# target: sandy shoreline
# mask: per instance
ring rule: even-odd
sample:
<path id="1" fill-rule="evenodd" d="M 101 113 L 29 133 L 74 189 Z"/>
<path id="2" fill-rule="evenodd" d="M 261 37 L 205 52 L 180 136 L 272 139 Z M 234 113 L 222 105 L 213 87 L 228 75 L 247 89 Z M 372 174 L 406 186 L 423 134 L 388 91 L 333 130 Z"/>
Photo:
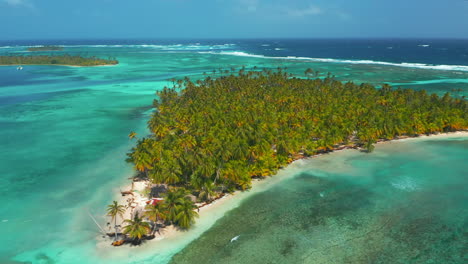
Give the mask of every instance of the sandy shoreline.
<path id="1" fill-rule="evenodd" d="M 151 259 L 157 259 L 157 263 L 168 263 L 174 254 L 178 252 L 192 241 L 200 236 L 228 212 L 237 207 L 246 199 L 251 196 L 264 191 L 277 183 L 294 176 L 289 174 L 291 167 L 298 163 L 302 162 L 302 160 L 296 160 L 288 166 L 288 170 L 281 169 L 275 177 L 268 177 L 262 180 L 252 180 L 252 189 L 248 191 L 237 191 L 232 194 L 228 194 L 199 209 L 199 215 L 194 226 L 187 231 L 181 231 L 172 226 L 168 226 L 161 229 L 154 239 L 145 241 L 140 246 L 133 246 L 129 244 L 125 244 L 119 247 L 112 246 L 112 238 L 107 237 L 103 238 L 101 234 L 96 238 L 97 242 L 95 253 L 99 259 L 110 261 L 132 261 L 137 258 L 146 260 Z M 116 189 L 116 195 L 114 200 L 124 203 L 129 196 L 122 197 L 118 189 Z M 131 184 L 127 184 L 128 189 L 121 188 L 123 190 L 130 190 Z M 130 212 L 127 210 L 125 217 L 130 217 Z M 104 228 L 108 231 L 106 225 L 101 223 Z M 119 218 L 117 224 L 123 220 Z M 110 222 L 110 217 L 105 218 Z M 112 227 L 111 232 L 114 232 Z"/>
<path id="2" fill-rule="evenodd" d="M 297 164 L 322 155 L 335 153 L 346 150 L 350 150 L 352 148 L 344 148 L 338 150 L 301 159 L 295 160 L 284 168 L 279 170 L 277 174 L 260 180 L 256 179 L 252 180 L 252 189 L 248 191 L 237 191 L 232 194 L 228 194 L 199 209 L 199 217 L 196 221 L 196 223 L 189 231 L 180 231 L 171 226 L 160 229 L 160 233 L 156 233 L 156 238 L 148 241 L 137 247 L 132 247 L 128 245 L 124 245 L 118 248 L 111 246 L 112 239 L 99 237 L 97 247 L 101 254 L 105 254 L 107 258 L 112 251 L 112 257 L 123 257 L 129 254 L 134 254 L 139 253 L 154 255 L 158 253 L 150 250 L 158 248 L 158 252 L 164 252 L 171 256 L 170 252 L 176 252 L 198 237 L 212 226 L 219 218 L 223 217 L 225 213 L 237 207 L 245 199 L 255 194 L 270 188 L 271 186 L 292 176 Z M 443 133 L 431 135 L 421 135 L 417 137 L 406 137 L 398 139 L 378 142 L 377 145 L 396 143 L 403 141 L 427 139 L 433 139 L 457 137 L 468 137 L 468 131 L 458 131 L 460 132 Z M 148 199 L 141 196 L 141 191 L 145 188 L 146 182 L 134 182 L 135 203 L 140 209 L 144 208 L 145 203 Z M 128 204 L 127 200 L 131 195 L 122 196 L 119 191 L 114 200 L 124 205 Z M 122 191 L 127 191 L 131 189 L 132 185 L 131 183 L 121 188 Z M 127 210 L 124 217 L 126 219 L 131 218 L 131 210 Z M 118 225 L 122 220 L 118 219 Z M 113 228 L 108 231 L 113 232 Z"/>

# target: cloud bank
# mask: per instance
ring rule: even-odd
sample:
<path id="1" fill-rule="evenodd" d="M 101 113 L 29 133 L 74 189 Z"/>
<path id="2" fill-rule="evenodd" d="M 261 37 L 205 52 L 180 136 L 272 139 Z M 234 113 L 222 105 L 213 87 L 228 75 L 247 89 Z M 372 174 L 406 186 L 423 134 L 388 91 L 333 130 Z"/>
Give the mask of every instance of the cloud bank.
<path id="1" fill-rule="evenodd" d="M 33 3 L 28 0 L 3 0 L 3 2 L 12 7 L 22 7 L 29 8 L 33 9 L 34 7 Z"/>
<path id="2" fill-rule="evenodd" d="M 323 11 L 320 7 L 312 5 L 310 5 L 306 8 L 304 9 L 287 9 L 286 12 L 289 16 L 296 17 L 301 17 L 313 15 L 318 15 L 322 13 L 323 13 Z"/>

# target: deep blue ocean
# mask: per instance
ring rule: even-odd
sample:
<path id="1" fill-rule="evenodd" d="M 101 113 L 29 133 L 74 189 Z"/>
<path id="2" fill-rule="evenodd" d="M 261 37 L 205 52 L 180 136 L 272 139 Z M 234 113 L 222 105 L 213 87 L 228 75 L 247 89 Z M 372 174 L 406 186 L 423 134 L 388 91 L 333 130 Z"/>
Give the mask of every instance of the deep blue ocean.
<path id="1" fill-rule="evenodd" d="M 135 143 L 126 137 L 132 130 L 143 136 L 147 133 L 146 124 L 156 92 L 171 83 L 170 78 L 203 78 L 213 70 L 256 67 L 274 69 L 281 67 L 302 78 L 307 67 L 319 72 L 316 78 L 325 78 L 329 72 L 341 81 L 368 82 L 379 86 L 384 83 L 407 89 L 425 89 L 440 96 L 448 92 L 459 98 L 468 95 L 468 40 L 335 39 L 311 40 L 239 40 L 219 39 L 214 40 L 56 40 L 0 41 L 0 55 L 28 55 L 27 47 L 43 45 L 61 45 L 65 50 L 37 54 L 66 54 L 117 58 L 119 65 L 102 67 L 26 66 L 21 71 L 15 66 L 0 66 L 0 191 L 2 198 L 0 209 L 0 263 L 168 263 L 176 253 L 175 262 L 188 263 L 196 256 L 208 263 L 221 259 L 226 263 L 249 263 L 267 260 L 273 263 L 341 263 L 345 260 L 366 260 L 370 263 L 387 263 L 396 251 L 397 263 L 461 263 L 466 246 L 468 153 L 466 133 L 448 138 L 420 139 L 376 147 L 375 153 L 365 155 L 356 151 L 333 154 L 291 166 L 280 172 L 271 188 L 260 188 L 244 193 L 212 214 L 200 218 L 194 229 L 173 240 L 149 243 L 137 248 L 110 248 L 109 242 L 99 237 L 97 228 L 89 217 L 88 211 L 103 225 L 109 220 L 105 217 L 105 209 L 118 195 L 119 189 L 133 173 L 131 165 L 125 163 L 125 154 Z M 240 234 L 239 243 L 229 244 L 230 238 Z"/>
<path id="2" fill-rule="evenodd" d="M 223 49 L 223 51 L 234 51 L 245 52 L 249 54 L 277 57 L 297 57 L 323 59 L 352 60 L 369 60 L 377 62 L 402 63 L 415 63 L 433 65 L 468 65 L 468 39 L 265 39 L 257 40 L 253 39 L 237 40 L 221 39 L 211 40 L 167 40 L 40 40 L 0 41 L 0 47 L 11 46 L 61 45 L 69 46 L 80 45 L 114 45 L 118 46 L 139 45 L 156 45 L 169 46 L 180 45 L 184 46 L 183 50 L 214 51 L 212 46 L 230 44 L 230 48 Z"/>

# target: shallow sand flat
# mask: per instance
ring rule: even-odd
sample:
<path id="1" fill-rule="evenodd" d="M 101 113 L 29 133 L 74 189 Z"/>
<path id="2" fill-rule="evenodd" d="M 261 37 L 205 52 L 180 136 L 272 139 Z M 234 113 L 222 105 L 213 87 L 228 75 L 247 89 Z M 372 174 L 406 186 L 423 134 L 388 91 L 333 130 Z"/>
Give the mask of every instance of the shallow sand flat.
<path id="1" fill-rule="evenodd" d="M 247 200 L 240 206 L 232 210 L 199 238 L 186 247 L 173 258 L 171 263 L 191 263 L 195 258 L 201 263 L 348 263 L 462 263 L 464 243 L 463 230 L 468 212 L 466 208 L 466 169 L 466 151 L 468 135 L 464 132 L 452 135 L 425 137 L 378 145 L 373 153 L 369 154 L 353 150 L 346 150 L 310 159 L 303 163 L 299 174 Z M 230 243 L 231 238 L 240 235 L 236 243 Z"/>

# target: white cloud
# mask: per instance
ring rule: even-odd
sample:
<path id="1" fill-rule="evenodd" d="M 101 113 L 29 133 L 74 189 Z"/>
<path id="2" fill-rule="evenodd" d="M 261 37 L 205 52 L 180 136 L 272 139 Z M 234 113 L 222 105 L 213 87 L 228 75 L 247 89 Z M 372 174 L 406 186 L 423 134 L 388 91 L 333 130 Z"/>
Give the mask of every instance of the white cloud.
<path id="1" fill-rule="evenodd" d="M 313 5 L 309 5 L 307 8 L 303 9 L 286 9 L 286 13 L 290 16 L 295 17 L 301 17 L 314 15 L 318 15 L 323 13 L 323 11 L 320 7 Z"/>
<path id="2" fill-rule="evenodd" d="M 4 2 L 10 6 L 15 7 L 19 7 L 34 8 L 34 5 L 28 0 L 3 0 Z"/>
<path id="3" fill-rule="evenodd" d="M 259 0 L 240 0 L 240 4 L 242 11 L 247 12 L 256 12 L 258 8 L 259 4 Z"/>
<path id="4" fill-rule="evenodd" d="M 345 12 L 341 11 L 337 11 L 336 14 L 337 16 L 343 20 L 351 20 L 352 18 L 353 17 L 349 14 Z"/>
<path id="5" fill-rule="evenodd" d="M 292 0 L 235 0 L 236 5 L 234 11 L 245 16 L 254 17 L 265 21 L 276 20 L 274 21 L 283 20 L 295 20 L 306 19 L 320 16 L 324 14 L 328 14 L 332 16 L 335 16 L 342 20 L 349 20 L 350 16 L 343 12 L 336 12 L 330 7 L 318 5 L 309 2 L 309 3 L 305 5 L 300 3 L 302 1 Z M 216 0 L 219 1 L 233 1 L 231 0 Z"/>

